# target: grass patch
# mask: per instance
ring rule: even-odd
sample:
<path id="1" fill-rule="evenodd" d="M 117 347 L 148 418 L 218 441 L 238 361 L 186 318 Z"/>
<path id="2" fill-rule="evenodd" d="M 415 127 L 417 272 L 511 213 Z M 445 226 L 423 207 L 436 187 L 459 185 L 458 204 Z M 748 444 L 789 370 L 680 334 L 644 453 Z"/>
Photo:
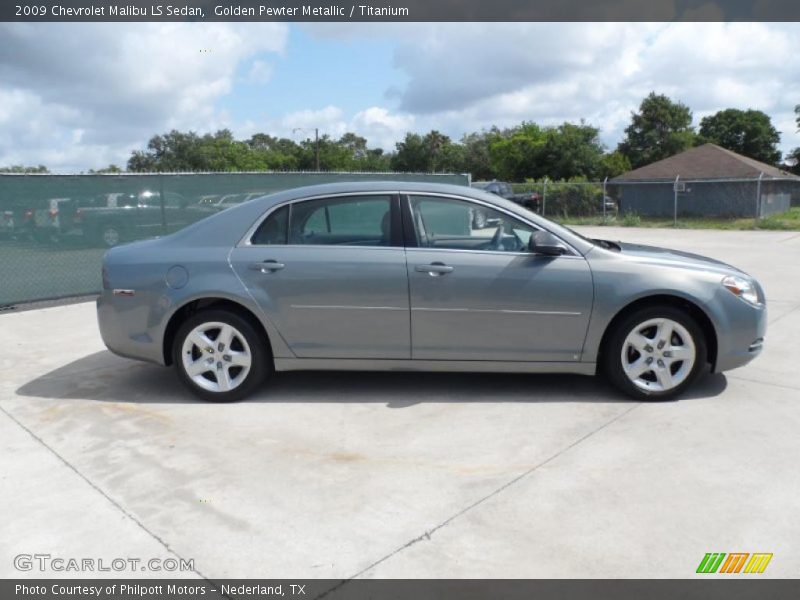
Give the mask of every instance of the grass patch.
<path id="1" fill-rule="evenodd" d="M 643 217 L 634 213 L 626 213 L 622 215 L 608 215 L 605 221 L 601 215 L 588 217 L 554 218 L 553 220 L 565 225 L 619 226 L 628 227 L 653 228 L 707 229 L 720 230 L 761 230 L 800 231 L 800 207 L 793 207 L 788 212 L 774 215 L 757 220 L 753 218 L 679 218 L 676 224 L 672 219 Z"/>

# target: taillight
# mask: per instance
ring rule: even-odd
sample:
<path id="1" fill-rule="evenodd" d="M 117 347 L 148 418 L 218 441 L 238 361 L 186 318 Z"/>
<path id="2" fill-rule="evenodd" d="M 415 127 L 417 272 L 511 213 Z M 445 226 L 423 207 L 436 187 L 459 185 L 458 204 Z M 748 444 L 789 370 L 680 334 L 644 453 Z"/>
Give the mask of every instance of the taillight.
<path id="1" fill-rule="evenodd" d="M 55 219 L 58 215 L 58 210 L 57 208 L 55 209 L 50 209 L 48 212 L 49 215 L 51 219 Z"/>

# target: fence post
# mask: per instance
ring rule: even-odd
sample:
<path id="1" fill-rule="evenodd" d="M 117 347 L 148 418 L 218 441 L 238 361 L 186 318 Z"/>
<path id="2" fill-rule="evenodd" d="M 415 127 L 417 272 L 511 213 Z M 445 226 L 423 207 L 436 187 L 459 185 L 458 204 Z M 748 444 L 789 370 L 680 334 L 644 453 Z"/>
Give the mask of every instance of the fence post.
<path id="1" fill-rule="evenodd" d="M 681 175 L 677 175 L 674 184 L 674 214 L 673 227 L 677 227 L 677 216 L 678 194 L 678 183 Z"/>
<path id="2" fill-rule="evenodd" d="M 542 216 L 545 216 L 546 210 L 546 192 L 547 182 L 547 178 L 545 175 L 543 182 L 542 204 Z"/>
<path id="3" fill-rule="evenodd" d="M 167 222 L 165 208 L 164 183 L 164 176 L 162 172 L 159 176 L 159 190 L 160 208 L 161 216 L 162 234 L 165 235 L 167 234 Z"/>
<path id="4" fill-rule="evenodd" d="M 608 177 L 606 176 L 603 182 L 602 198 L 603 214 L 603 224 L 606 224 L 606 199 L 607 195 L 606 194 Z"/>
<path id="5" fill-rule="evenodd" d="M 761 188 L 762 180 L 764 173 L 760 172 L 757 183 L 757 188 L 755 208 L 756 208 L 755 217 L 756 224 L 760 218 L 761 193 Z"/>

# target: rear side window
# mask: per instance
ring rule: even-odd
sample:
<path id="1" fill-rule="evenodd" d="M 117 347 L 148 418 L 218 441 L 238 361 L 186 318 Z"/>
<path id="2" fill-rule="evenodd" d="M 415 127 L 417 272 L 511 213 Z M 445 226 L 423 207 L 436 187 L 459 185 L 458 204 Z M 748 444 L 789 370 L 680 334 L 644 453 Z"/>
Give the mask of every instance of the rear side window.
<path id="1" fill-rule="evenodd" d="M 339 197 L 297 202 L 292 207 L 289 243 L 307 245 L 391 246 L 391 200 L 389 196 L 355 196 L 353 197 Z"/>
<path id="2" fill-rule="evenodd" d="M 289 206 L 287 205 L 276 210 L 265 219 L 256 231 L 251 239 L 251 243 L 255 245 L 285 245 L 287 242 L 288 234 Z"/>

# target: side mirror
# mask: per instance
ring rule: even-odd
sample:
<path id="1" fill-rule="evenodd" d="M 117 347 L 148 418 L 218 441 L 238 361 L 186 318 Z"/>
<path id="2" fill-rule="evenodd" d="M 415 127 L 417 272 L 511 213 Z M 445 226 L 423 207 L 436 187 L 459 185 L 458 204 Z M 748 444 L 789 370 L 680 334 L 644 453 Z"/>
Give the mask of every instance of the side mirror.
<path id="1" fill-rule="evenodd" d="M 559 256 L 567 252 L 566 248 L 558 238 L 548 231 L 540 230 L 533 233 L 529 240 L 528 248 L 530 252 L 541 255 L 548 256 Z"/>

